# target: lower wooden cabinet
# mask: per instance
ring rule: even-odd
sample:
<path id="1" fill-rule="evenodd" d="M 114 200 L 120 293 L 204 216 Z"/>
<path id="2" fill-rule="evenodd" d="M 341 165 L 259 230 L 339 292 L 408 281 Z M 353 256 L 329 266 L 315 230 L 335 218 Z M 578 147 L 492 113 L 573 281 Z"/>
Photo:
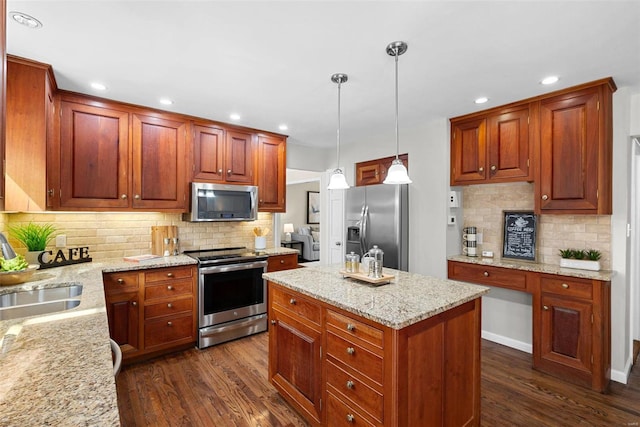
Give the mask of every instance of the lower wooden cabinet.
<path id="1" fill-rule="evenodd" d="M 124 361 L 135 360 L 195 344 L 197 320 L 196 291 L 197 275 L 194 266 L 180 266 L 154 269 L 108 273 L 103 274 L 110 335 L 122 348 Z"/>
<path id="2" fill-rule="evenodd" d="M 480 425 L 480 298 L 399 330 L 390 328 L 273 283 L 269 281 L 269 378 L 280 394 L 314 426 L 409 426 Z"/>
<path id="3" fill-rule="evenodd" d="M 267 271 L 272 272 L 284 270 L 298 268 L 298 253 L 291 253 L 287 254 L 275 255 L 269 256 L 268 261 Z"/>
<path id="4" fill-rule="evenodd" d="M 578 278 L 491 266 L 453 261 L 448 261 L 448 277 L 452 279 L 532 293 L 533 329 L 533 367 L 573 383 L 588 387 L 597 391 L 605 391 L 609 385 L 611 344 L 610 329 L 610 282 Z"/>

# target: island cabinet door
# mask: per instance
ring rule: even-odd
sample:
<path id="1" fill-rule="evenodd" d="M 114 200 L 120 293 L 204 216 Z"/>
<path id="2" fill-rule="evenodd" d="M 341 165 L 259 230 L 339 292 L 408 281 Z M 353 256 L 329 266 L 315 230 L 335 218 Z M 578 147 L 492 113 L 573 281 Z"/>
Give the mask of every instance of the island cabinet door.
<path id="1" fill-rule="evenodd" d="M 321 333 L 279 310 L 272 308 L 270 312 L 269 345 L 269 377 L 271 382 L 286 400 L 304 415 L 306 419 L 320 425 L 321 401 Z"/>
<path id="2" fill-rule="evenodd" d="M 393 425 L 404 426 L 480 426 L 480 331 L 481 301 L 479 298 L 398 331 L 396 335 L 394 351 L 397 357 L 398 392 L 395 396 L 397 411 Z"/>

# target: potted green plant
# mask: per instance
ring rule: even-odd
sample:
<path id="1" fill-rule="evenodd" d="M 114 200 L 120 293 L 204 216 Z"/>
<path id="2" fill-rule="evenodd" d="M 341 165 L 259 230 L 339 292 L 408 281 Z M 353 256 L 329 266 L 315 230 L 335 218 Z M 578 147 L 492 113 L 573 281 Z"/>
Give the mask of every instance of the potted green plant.
<path id="1" fill-rule="evenodd" d="M 601 255 L 600 251 L 593 249 L 584 250 L 580 249 L 561 249 L 560 254 L 561 258 L 560 263 L 561 267 L 599 271 L 601 268 L 600 261 Z"/>
<path id="2" fill-rule="evenodd" d="M 27 249 L 27 253 L 25 254 L 25 258 L 29 264 L 39 264 L 38 259 L 40 253 L 44 251 L 47 245 L 53 237 L 53 233 L 57 230 L 52 224 L 35 224 L 31 222 L 25 225 L 10 226 L 9 229 L 11 236 L 22 243 Z"/>

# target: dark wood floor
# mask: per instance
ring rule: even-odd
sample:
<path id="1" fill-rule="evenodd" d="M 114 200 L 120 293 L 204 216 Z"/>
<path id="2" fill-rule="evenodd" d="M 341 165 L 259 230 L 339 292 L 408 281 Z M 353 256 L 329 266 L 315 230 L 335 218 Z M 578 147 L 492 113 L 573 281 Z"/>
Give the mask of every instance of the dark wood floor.
<path id="1" fill-rule="evenodd" d="M 264 333 L 202 350 L 194 349 L 123 368 L 117 380 L 118 399 L 122 425 L 126 427 L 135 426 L 304 426 L 308 425 L 280 397 L 267 380 L 268 334 Z M 640 426 L 640 365 L 634 368 L 628 385 L 612 382 L 609 394 L 603 394 L 569 384 L 531 369 L 531 355 L 483 340 L 482 357 L 481 426 Z"/>

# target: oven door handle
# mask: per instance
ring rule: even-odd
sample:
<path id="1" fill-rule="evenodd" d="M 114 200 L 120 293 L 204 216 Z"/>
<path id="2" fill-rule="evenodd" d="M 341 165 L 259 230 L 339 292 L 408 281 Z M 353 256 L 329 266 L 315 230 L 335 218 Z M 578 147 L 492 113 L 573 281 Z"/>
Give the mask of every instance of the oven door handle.
<path id="1" fill-rule="evenodd" d="M 265 269 L 267 265 L 267 261 L 258 261 L 254 262 L 244 263 L 231 264 L 212 266 L 204 266 L 199 268 L 199 274 L 220 273 L 229 272 L 243 270 L 254 269 L 258 268 Z"/>

